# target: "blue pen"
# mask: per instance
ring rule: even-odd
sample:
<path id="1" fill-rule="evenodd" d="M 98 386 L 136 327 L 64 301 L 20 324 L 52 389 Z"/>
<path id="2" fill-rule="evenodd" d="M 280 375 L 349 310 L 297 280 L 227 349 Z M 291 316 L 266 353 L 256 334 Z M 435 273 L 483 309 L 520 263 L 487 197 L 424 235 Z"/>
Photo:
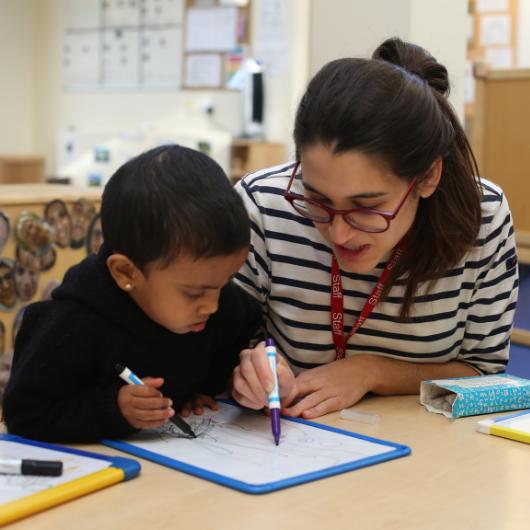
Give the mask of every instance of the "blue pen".
<path id="1" fill-rule="evenodd" d="M 274 341 L 271 337 L 266 340 L 266 350 L 272 373 L 273 373 L 274 386 L 272 390 L 268 395 L 268 404 L 270 412 L 273 437 L 276 445 L 279 445 L 280 435 L 281 435 L 280 416 L 280 406 L 281 408 L 279 393 L 279 388 L 277 372 L 276 349 Z"/>
<path id="2" fill-rule="evenodd" d="M 115 364 L 115 368 L 120 378 L 130 385 L 144 385 L 143 381 L 134 374 L 130 369 L 119 364 Z M 197 436 L 191 428 L 183 419 L 176 415 L 168 420 L 172 423 L 183 432 L 191 438 L 196 438 Z"/>

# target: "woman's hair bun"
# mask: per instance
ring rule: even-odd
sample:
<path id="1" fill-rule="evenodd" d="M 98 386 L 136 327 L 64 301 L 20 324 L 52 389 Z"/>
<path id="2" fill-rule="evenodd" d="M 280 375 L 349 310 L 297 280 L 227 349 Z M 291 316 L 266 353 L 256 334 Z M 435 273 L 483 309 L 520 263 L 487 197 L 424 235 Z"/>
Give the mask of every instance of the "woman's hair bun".
<path id="1" fill-rule="evenodd" d="M 436 91 L 443 95 L 448 95 L 450 89 L 447 69 L 441 64 L 428 52 L 423 48 L 417 45 L 403 41 L 396 37 L 385 40 L 373 53 L 372 59 L 381 60 L 396 65 L 417 76 L 426 82 Z"/>

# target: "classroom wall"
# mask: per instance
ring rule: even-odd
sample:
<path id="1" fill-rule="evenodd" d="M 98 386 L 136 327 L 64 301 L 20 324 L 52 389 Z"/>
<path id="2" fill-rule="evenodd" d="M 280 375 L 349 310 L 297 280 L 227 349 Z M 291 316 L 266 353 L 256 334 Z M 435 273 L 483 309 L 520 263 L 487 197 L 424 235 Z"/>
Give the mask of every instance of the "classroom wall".
<path id="1" fill-rule="evenodd" d="M 35 53 L 34 20 L 32 13 L 33 0 L 0 0 L 0 154 L 23 154 L 34 153 L 36 146 L 34 123 L 35 109 Z"/>
<path id="2" fill-rule="evenodd" d="M 48 172 L 55 171 L 59 132 L 73 126 L 76 130 L 103 131 L 140 130 L 155 126 L 190 127 L 190 120 L 197 118 L 200 107 L 211 102 L 215 108 L 215 125 L 236 136 L 239 130 L 240 106 L 238 93 L 223 91 L 63 92 L 61 86 L 61 57 L 63 10 L 62 0 L 0 0 L 0 137 L 0 152 L 45 154 Z M 466 12 L 467 2 L 463 0 L 342 0 L 285 0 L 289 45 L 287 49 L 286 71 L 281 75 L 268 76 L 266 87 L 267 111 L 266 136 L 269 140 L 286 142 L 291 147 L 293 116 L 308 79 L 327 61 L 340 56 L 368 56 L 378 43 L 390 35 L 398 35 L 424 45 L 449 68 L 453 86 L 452 100 L 459 113 L 463 107 L 463 83 Z M 518 57 L 521 66 L 530 66 L 530 0 L 520 0 Z M 252 18 L 254 27 L 259 20 L 261 0 L 254 0 Z"/>
<path id="3" fill-rule="evenodd" d="M 234 136 L 238 136 L 240 124 L 240 96 L 238 92 L 201 90 L 145 91 L 98 91 L 66 92 L 61 89 L 61 55 L 63 18 L 62 0 L 39 0 L 37 4 L 37 17 L 39 21 L 39 44 L 38 59 L 43 86 L 39 92 L 36 116 L 36 133 L 38 149 L 46 155 L 49 171 L 53 171 L 57 161 L 56 145 L 59 132 L 72 128 L 77 131 L 92 132 L 144 131 L 154 128 L 181 130 L 196 126 L 201 127 L 206 123 L 200 109 L 209 103 L 213 104 L 215 110 L 213 126 L 226 130 Z M 288 50 L 288 68 L 284 75 L 269 76 L 266 83 L 266 99 L 267 111 L 265 133 L 267 140 L 289 142 L 292 128 L 292 114 L 307 76 L 307 46 L 308 8 L 306 0 L 290 0 L 285 3 L 287 26 L 293 38 L 293 44 Z M 252 17 L 253 25 L 257 25 L 262 0 L 254 0 Z"/>
<path id="4" fill-rule="evenodd" d="M 337 57 L 354 56 L 368 57 L 378 44 L 388 37 L 397 36 L 424 46 L 441 62 L 448 68 L 452 85 L 451 100 L 459 115 L 463 117 L 464 101 L 464 77 L 465 69 L 467 4 L 466 0 L 380 0 L 362 1 L 340 0 L 312 0 L 310 59 L 310 70 L 313 74 L 325 63 Z"/>
<path id="5" fill-rule="evenodd" d="M 519 0 L 518 5 L 519 5 L 518 20 L 518 29 L 517 62 L 517 66 L 521 68 L 530 68 L 530 0 Z"/>

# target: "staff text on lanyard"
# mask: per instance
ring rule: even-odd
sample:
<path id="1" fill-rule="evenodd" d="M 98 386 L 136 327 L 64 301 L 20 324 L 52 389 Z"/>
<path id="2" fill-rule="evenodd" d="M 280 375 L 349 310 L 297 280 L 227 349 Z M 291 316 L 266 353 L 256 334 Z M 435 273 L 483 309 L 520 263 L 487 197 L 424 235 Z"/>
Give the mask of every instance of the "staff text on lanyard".
<path id="1" fill-rule="evenodd" d="M 348 341 L 364 323 L 368 318 L 372 311 L 379 301 L 384 287 L 389 277 L 390 273 L 395 267 L 403 255 L 406 245 L 405 240 L 402 240 L 395 248 L 375 286 L 371 294 L 366 301 L 362 310 L 352 327 L 347 337 L 344 336 L 344 311 L 343 290 L 339 264 L 334 254 L 332 258 L 331 283 L 331 326 L 332 336 L 336 351 L 336 360 L 344 358 L 346 350 L 346 345 Z"/>

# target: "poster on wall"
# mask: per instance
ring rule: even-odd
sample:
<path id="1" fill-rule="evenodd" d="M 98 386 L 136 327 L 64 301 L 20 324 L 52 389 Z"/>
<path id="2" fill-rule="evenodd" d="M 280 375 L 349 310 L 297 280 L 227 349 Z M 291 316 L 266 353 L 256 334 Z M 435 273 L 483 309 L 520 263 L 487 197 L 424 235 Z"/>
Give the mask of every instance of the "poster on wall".
<path id="1" fill-rule="evenodd" d="M 181 84 L 184 0 L 147 0 L 126 2 L 122 0 L 64 0 L 65 8 L 63 35 L 63 86 L 65 90 L 134 90 L 168 88 L 179 88 Z"/>

